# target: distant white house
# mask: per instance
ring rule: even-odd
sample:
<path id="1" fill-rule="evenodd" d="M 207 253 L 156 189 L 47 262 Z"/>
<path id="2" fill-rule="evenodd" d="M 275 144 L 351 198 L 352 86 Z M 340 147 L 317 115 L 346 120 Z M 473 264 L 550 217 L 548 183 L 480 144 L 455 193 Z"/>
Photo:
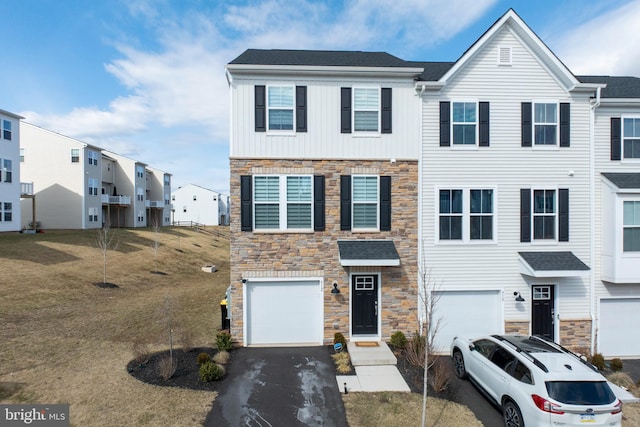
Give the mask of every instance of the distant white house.
<path id="1" fill-rule="evenodd" d="M 21 227 L 20 215 L 20 201 L 21 195 L 20 172 L 20 141 L 19 124 L 22 117 L 4 110 L 0 110 L 0 232 L 7 231 L 19 231 Z"/>
<path id="2" fill-rule="evenodd" d="M 195 184 L 188 184 L 173 190 L 171 198 L 173 207 L 173 222 L 191 221 L 206 225 L 229 225 L 229 196 L 214 191 Z"/>

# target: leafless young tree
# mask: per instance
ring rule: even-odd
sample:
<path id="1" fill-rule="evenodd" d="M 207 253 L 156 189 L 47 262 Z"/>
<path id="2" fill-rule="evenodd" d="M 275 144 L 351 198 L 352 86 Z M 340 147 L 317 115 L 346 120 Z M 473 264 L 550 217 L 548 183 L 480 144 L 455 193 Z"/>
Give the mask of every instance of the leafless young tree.
<path id="1" fill-rule="evenodd" d="M 118 245 L 117 236 L 115 231 L 111 229 L 110 224 L 110 220 L 107 218 L 102 228 L 97 230 L 96 245 L 100 250 L 102 254 L 103 264 L 103 284 L 107 284 L 107 261 L 109 250 L 115 250 Z"/>
<path id="2" fill-rule="evenodd" d="M 161 228 L 161 224 L 156 215 L 152 215 L 151 228 L 153 232 L 154 239 L 152 244 L 152 248 L 154 252 L 155 270 L 152 272 L 159 273 L 158 266 L 158 258 L 160 246 L 159 235 Z"/>

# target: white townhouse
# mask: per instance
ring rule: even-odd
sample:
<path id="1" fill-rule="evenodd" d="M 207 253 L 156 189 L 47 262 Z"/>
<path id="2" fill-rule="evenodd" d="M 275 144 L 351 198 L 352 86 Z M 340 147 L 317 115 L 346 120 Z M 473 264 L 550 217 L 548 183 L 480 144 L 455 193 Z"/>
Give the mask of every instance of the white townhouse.
<path id="1" fill-rule="evenodd" d="M 569 347 L 601 352 L 608 356 L 640 355 L 640 343 L 628 343 L 640 326 L 640 269 L 632 267 L 640 257 L 640 162 L 640 103 L 640 79 L 632 78 L 622 82 L 615 78 L 575 76 L 512 9 L 507 12 L 454 63 L 424 63 L 424 72 L 415 85 L 422 102 L 420 261 L 427 268 L 438 299 L 436 317 L 442 320 L 436 343 L 441 352 L 447 351 L 453 336 L 502 333 L 540 334 Z M 624 321 L 615 313 L 626 313 Z"/>
<path id="2" fill-rule="evenodd" d="M 101 158 L 101 148 L 77 140 L 42 128 L 23 121 L 20 125 L 21 137 L 21 173 L 24 181 L 33 183 L 34 188 L 35 204 L 30 200 L 22 200 L 22 226 L 32 229 L 35 205 L 36 228 L 61 229 L 85 229 L 100 228 L 102 224 L 101 214 L 102 202 L 100 191 L 102 173 L 100 164 Z"/>
<path id="3" fill-rule="evenodd" d="M 153 226 L 166 226 L 171 225 L 171 174 L 151 166 L 147 166 L 146 171 L 146 205 L 148 225 Z"/>
<path id="4" fill-rule="evenodd" d="M 0 109 L 0 232 L 13 231 L 19 231 L 21 228 L 20 216 L 21 209 L 20 200 L 23 190 L 20 181 L 20 160 L 21 156 L 20 141 L 20 122 L 23 117 L 7 111 Z"/>
<path id="5" fill-rule="evenodd" d="M 187 221 L 194 222 L 206 225 L 229 225 L 229 196 L 220 193 L 195 184 L 188 184 L 184 186 L 179 187 L 172 192 L 171 198 L 173 205 L 173 221 L 177 223 Z"/>

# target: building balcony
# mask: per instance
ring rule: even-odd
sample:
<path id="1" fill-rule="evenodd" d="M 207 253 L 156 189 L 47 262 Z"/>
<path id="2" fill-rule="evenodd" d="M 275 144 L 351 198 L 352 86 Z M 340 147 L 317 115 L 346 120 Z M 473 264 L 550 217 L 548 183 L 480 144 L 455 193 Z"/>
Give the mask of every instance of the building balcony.
<path id="1" fill-rule="evenodd" d="M 164 209 L 164 202 L 162 201 L 145 200 L 145 207 L 150 208 Z"/>
<path id="2" fill-rule="evenodd" d="M 33 196 L 34 194 L 33 186 L 33 182 L 29 183 L 25 183 L 21 182 L 20 185 L 20 191 L 21 197 L 26 197 Z"/>
<path id="3" fill-rule="evenodd" d="M 130 206 L 131 204 L 131 197 L 127 196 L 111 196 L 104 194 L 102 196 L 101 194 L 102 200 L 102 204 L 105 205 L 119 205 Z"/>

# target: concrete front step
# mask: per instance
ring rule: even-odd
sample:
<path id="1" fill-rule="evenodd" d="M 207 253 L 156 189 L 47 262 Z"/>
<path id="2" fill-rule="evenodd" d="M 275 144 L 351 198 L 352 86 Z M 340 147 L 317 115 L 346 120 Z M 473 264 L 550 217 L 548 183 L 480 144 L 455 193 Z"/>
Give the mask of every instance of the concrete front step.
<path id="1" fill-rule="evenodd" d="M 378 346 L 358 346 L 356 342 L 351 341 L 347 343 L 347 348 L 351 359 L 351 363 L 354 367 L 361 366 L 393 365 L 397 365 L 397 359 L 385 342 L 378 342 Z"/>

